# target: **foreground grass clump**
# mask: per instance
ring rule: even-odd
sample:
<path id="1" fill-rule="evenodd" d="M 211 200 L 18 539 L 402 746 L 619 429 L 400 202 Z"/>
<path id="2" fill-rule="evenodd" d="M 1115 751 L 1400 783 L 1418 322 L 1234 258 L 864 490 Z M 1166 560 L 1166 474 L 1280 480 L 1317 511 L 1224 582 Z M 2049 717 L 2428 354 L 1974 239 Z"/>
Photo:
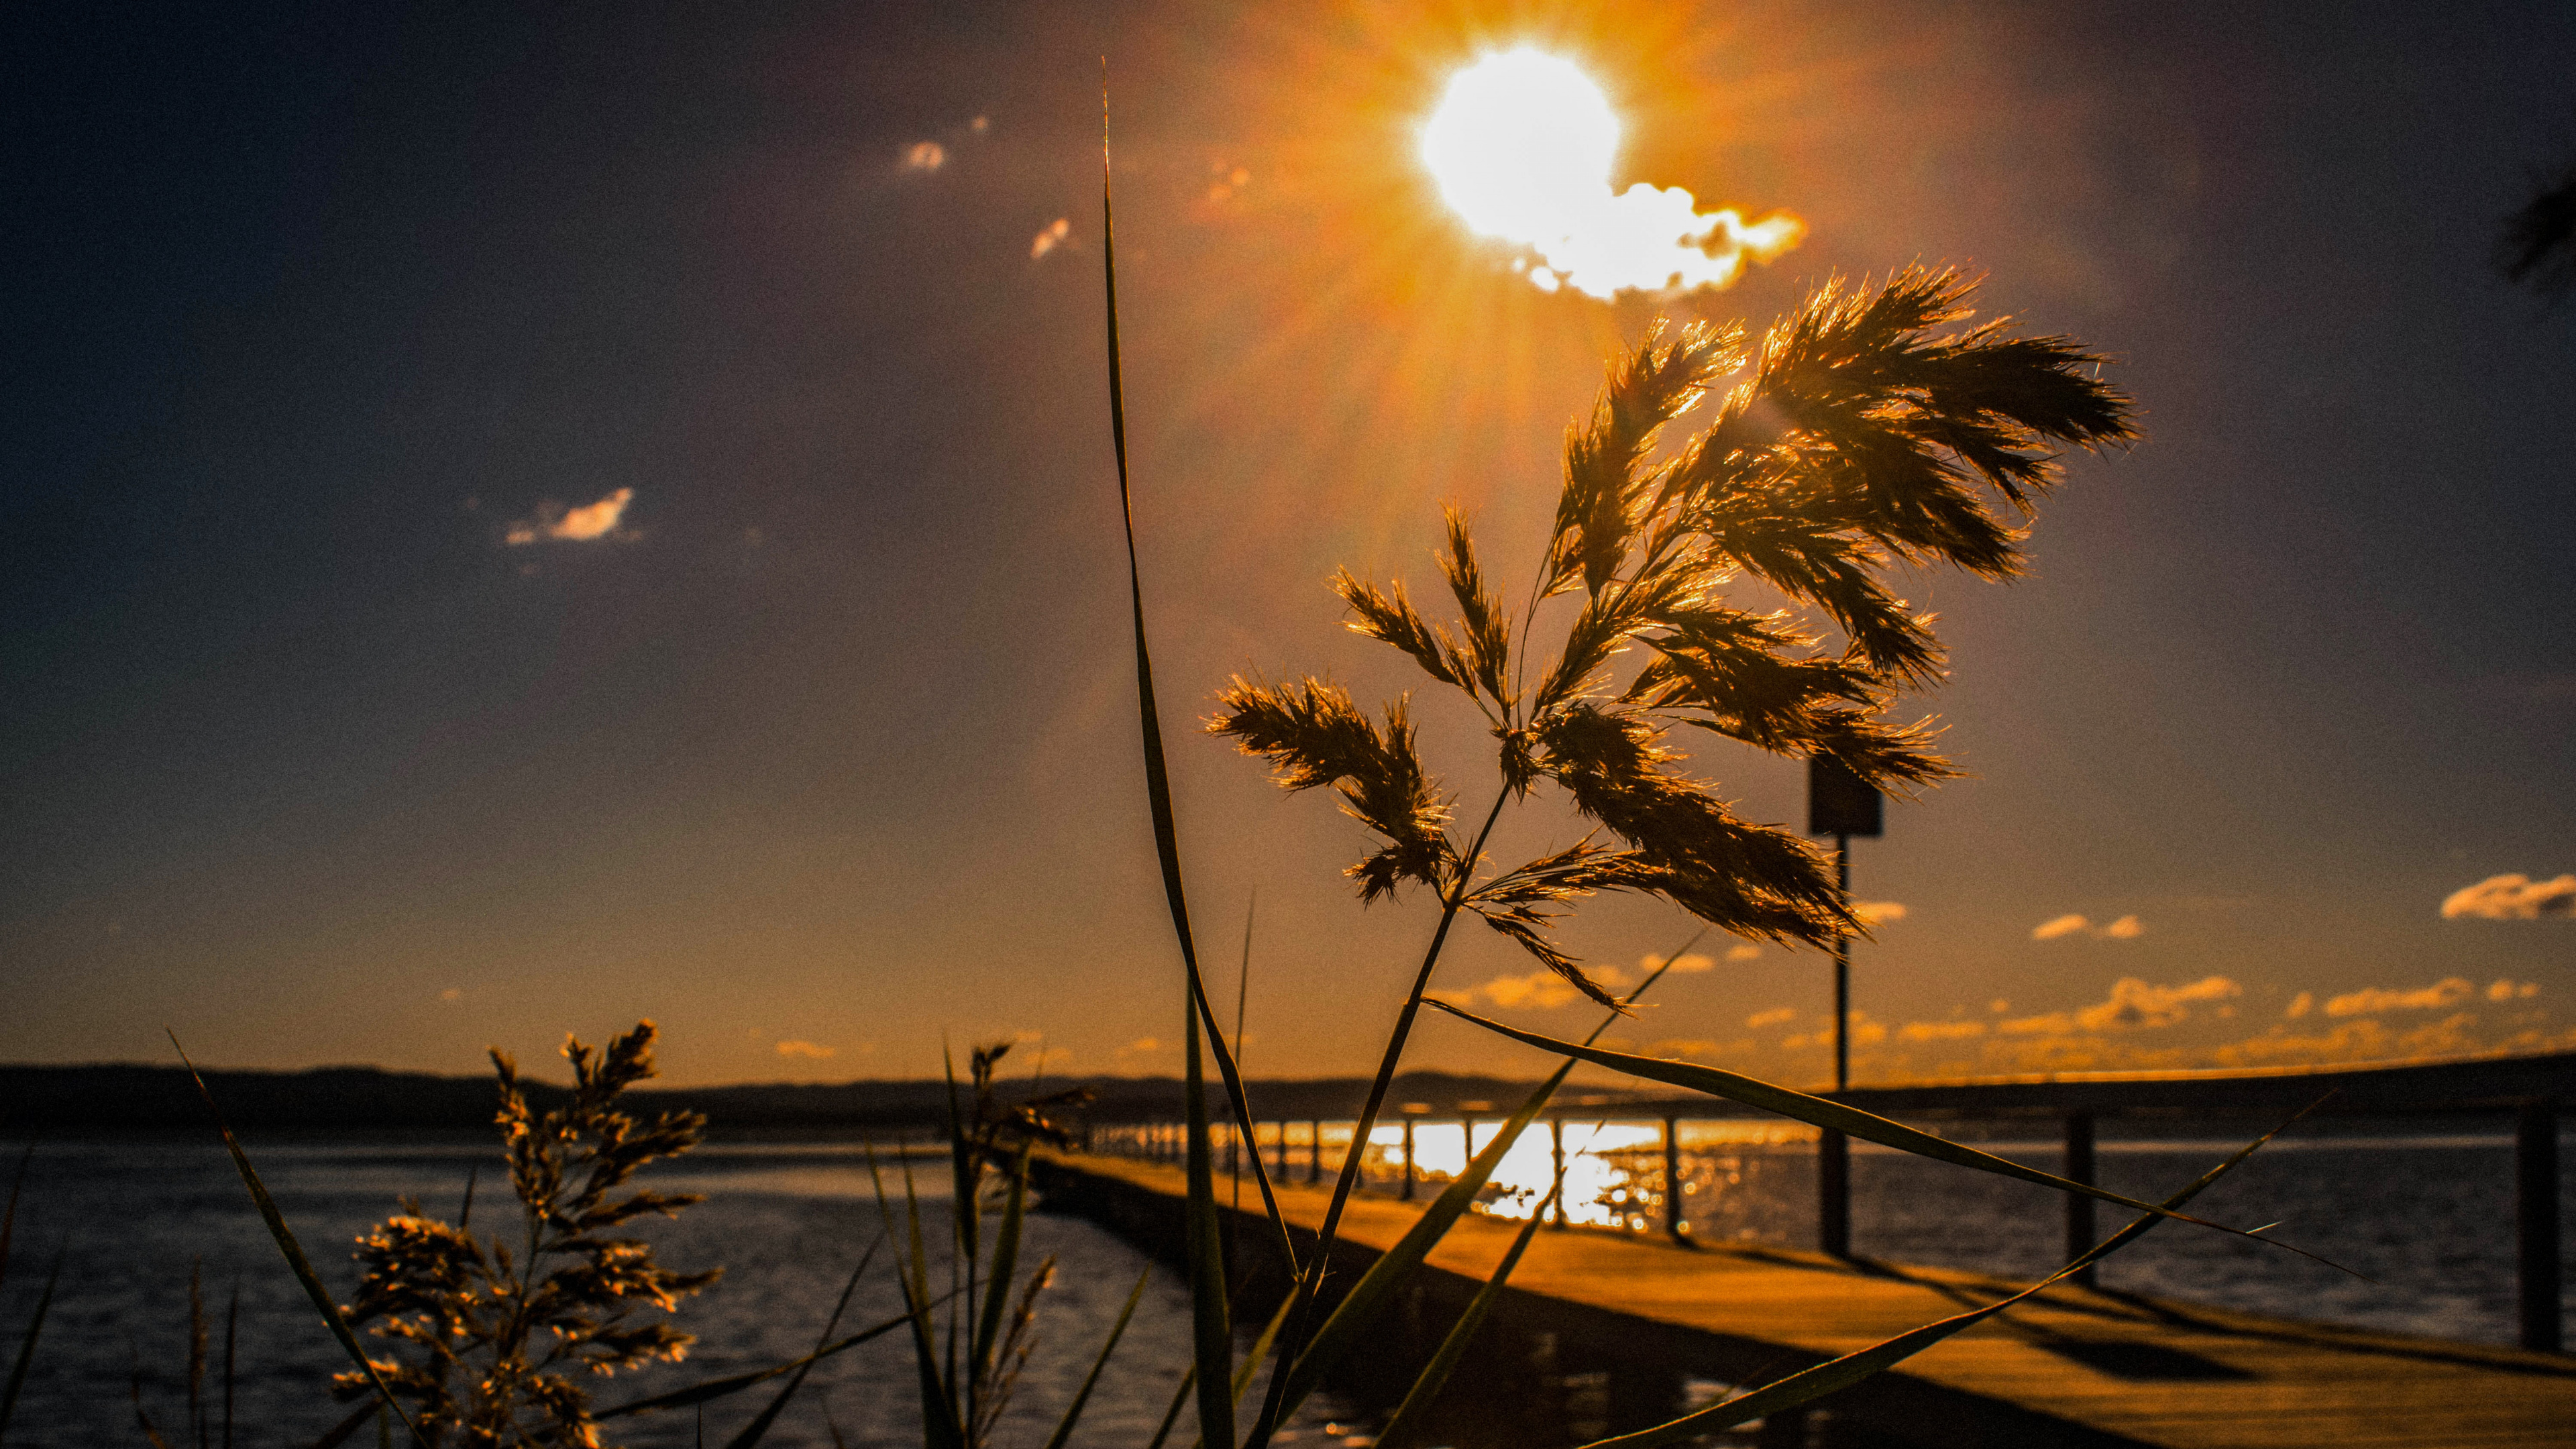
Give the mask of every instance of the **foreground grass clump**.
<path id="1" fill-rule="evenodd" d="M 666 1315 L 719 1278 L 721 1269 L 679 1274 L 660 1267 L 649 1244 L 615 1231 L 638 1217 L 674 1215 L 700 1198 L 641 1189 L 619 1192 L 648 1164 L 683 1154 L 699 1142 L 705 1120 L 695 1113 L 667 1113 L 643 1123 L 618 1107 L 625 1088 L 652 1076 L 655 1027 L 649 1020 L 613 1040 L 603 1053 L 573 1039 L 562 1049 L 576 1076 L 569 1104 L 544 1114 L 532 1110 L 509 1055 L 493 1050 L 501 1097 L 499 1118 L 516 1205 L 516 1250 L 501 1232 L 478 1238 L 471 1230 L 471 1187 L 454 1225 L 429 1215 L 414 1197 L 357 1245 L 363 1274 L 347 1319 L 412 1352 L 374 1361 L 375 1376 L 414 1405 L 414 1421 L 425 1442 L 484 1448 L 537 1441 L 596 1449 L 600 1442 L 584 1380 L 684 1357 L 694 1338 L 659 1318 L 635 1322 L 639 1309 Z M 336 1376 L 344 1398 L 375 1394 L 375 1380 L 355 1370 Z"/>

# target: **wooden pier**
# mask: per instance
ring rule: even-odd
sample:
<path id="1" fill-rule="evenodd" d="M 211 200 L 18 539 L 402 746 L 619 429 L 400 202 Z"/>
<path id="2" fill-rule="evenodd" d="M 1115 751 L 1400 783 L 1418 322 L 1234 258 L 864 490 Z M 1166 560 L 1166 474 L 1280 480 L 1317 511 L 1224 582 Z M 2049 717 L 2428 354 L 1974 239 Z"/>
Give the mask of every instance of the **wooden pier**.
<path id="1" fill-rule="evenodd" d="M 2328 1327 L 2068 1285 L 1980 1324 L 1821 1406 L 1867 1441 L 1920 1448 L 2249 1449 L 2576 1445 L 2576 1358 Z M 2022 1286 L 1986 1275 L 1577 1228 L 1540 1234 L 1484 1332 L 1588 1344 L 1631 1369 L 1738 1384 L 1769 1379 L 2008 1295 Z M 1182 1174 L 1170 1165 L 1131 1159 L 1074 1155 L 1050 1160 L 1043 1172 L 1051 1204 L 1094 1217 L 1151 1250 L 1170 1251 L 1180 1238 Z M 1503 1254 L 1516 1225 L 1471 1215 L 1436 1250 L 1409 1333 L 1436 1336 Z M 1350 1203 L 1337 1270 L 1353 1271 L 1397 1239 L 1420 1209 L 1364 1196 Z M 1306 1247 L 1329 1199 L 1323 1188 L 1284 1185 L 1280 1203 Z M 1803 1443 L 1804 1427 L 1780 1424 L 1764 1435 L 1765 1444 Z"/>

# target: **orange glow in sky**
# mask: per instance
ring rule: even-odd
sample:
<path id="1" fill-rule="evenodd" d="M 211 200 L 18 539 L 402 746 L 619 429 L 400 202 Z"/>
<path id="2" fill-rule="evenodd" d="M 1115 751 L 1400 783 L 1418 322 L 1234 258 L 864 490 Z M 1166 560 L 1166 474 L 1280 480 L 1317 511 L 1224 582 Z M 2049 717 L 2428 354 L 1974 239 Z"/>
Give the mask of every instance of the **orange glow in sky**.
<path id="1" fill-rule="evenodd" d="M 1750 261 L 1767 261 L 1798 243 L 1805 224 L 1783 212 L 1749 224 L 1734 209 L 1701 214 L 1690 191 L 1638 183 L 1616 192 L 1610 179 L 1621 136 L 1621 125 L 1602 89 L 1571 61 L 1526 46 L 1488 55 L 1457 73 L 1422 133 L 1422 157 L 1447 204 L 1477 233 L 1517 243 L 1539 253 L 1525 274 L 1545 292 L 1567 287 L 1606 300 L 1624 291 L 1663 291 L 1728 286 Z"/>

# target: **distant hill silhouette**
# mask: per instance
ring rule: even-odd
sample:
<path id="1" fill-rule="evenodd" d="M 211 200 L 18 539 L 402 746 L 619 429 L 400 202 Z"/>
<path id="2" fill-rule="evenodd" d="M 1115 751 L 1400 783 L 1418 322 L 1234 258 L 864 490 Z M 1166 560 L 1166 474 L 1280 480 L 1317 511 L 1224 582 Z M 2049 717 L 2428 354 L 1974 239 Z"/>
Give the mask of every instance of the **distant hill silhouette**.
<path id="1" fill-rule="evenodd" d="M 455 1077 L 357 1067 L 329 1067 L 297 1072 L 208 1071 L 205 1079 L 230 1124 L 248 1131 L 470 1130 L 491 1125 L 497 1108 L 497 1090 L 490 1076 Z M 204 1130 L 206 1115 L 184 1071 L 174 1066 L 109 1065 L 0 1066 L 0 1132 L 16 1137 L 92 1133 Z M 945 1121 L 949 1088 L 939 1080 L 865 1080 L 838 1084 L 764 1084 L 634 1091 L 627 1098 L 641 1112 L 683 1109 L 704 1112 L 717 1133 L 922 1128 Z M 1367 1077 L 1252 1081 L 1246 1091 L 1262 1120 L 1351 1118 L 1366 1099 Z M 1038 1083 L 1041 1092 L 1082 1085 L 1097 1094 L 1093 1105 L 1076 1116 L 1099 1122 L 1175 1119 L 1182 1111 L 1182 1083 L 1176 1078 L 1094 1077 Z M 1444 1116 L 1478 1100 L 1508 1111 L 1535 1084 L 1496 1077 L 1419 1072 L 1398 1077 L 1388 1104 L 1421 1103 Z M 542 1108 L 561 1103 L 565 1089 L 531 1082 L 531 1095 Z M 1028 1095 L 1030 1084 L 1024 1079 L 1003 1084 L 1005 1098 Z"/>

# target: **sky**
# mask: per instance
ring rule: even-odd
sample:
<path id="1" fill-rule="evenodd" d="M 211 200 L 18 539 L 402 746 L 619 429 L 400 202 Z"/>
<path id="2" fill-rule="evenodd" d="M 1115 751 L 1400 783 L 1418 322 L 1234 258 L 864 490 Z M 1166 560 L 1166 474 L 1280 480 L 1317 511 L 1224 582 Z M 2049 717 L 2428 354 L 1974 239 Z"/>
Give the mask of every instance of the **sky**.
<path id="1" fill-rule="evenodd" d="M 1099 200 L 1101 56 L 1113 86 L 1121 308 L 1143 577 L 1194 912 L 1223 999 L 1248 948 L 1246 1067 L 1256 1076 L 1367 1071 L 1437 912 L 1419 895 L 1363 908 L 1339 873 L 1366 847 L 1361 828 L 1195 729 L 1232 673 L 1327 673 L 1371 701 L 1416 687 L 1408 663 L 1342 628 L 1333 570 L 1431 585 L 1444 501 L 1469 511 L 1495 578 L 1526 577 L 1554 509 L 1564 428 L 1656 318 L 1770 320 L 1825 278 L 1948 262 L 1985 276 L 1979 305 L 2103 351 L 2143 414 L 2136 448 L 2073 463 L 2012 586 L 1924 572 L 1899 590 L 1940 615 L 1952 676 L 1920 699 L 1967 778 L 1890 809 L 1886 836 L 1852 845 L 1852 888 L 1879 926 L 1854 952 L 1855 1078 L 2360 1060 L 2576 1047 L 2576 312 L 2505 285 L 2490 259 L 2500 221 L 2576 153 L 2576 12 L 2563 6 L 1140 3 L 1098 6 L 12 7 L 0 92 L 10 176 L 0 464 L 0 1061 L 169 1061 L 167 1027 L 204 1063 L 473 1071 L 486 1044 L 529 1058 L 654 1017 L 675 1083 L 935 1074 L 944 1045 L 1016 1037 L 1053 1072 L 1176 1072 L 1181 982 L 1143 797 L 1103 355 Z M 1471 231 L 1422 164 L 1422 130 L 1460 68 L 1523 45 L 1576 64 L 1619 122 L 1612 176 L 1795 231 L 1720 287 L 1592 292 L 1536 249 Z M 1615 1038 L 1802 1084 L 1826 1072 L 1827 960 L 1721 937 L 1703 941 Z M 1500 936 L 1463 928 L 1436 984 L 1518 1026 L 1579 1034 L 1594 1021 Z M 1659 902 L 1596 899 L 1564 931 L 1578 955 L 1631 979 L 1693 931 Z M 1711 746 L 1690 767 L 1753 820 L 1802 824 L 1799 764 Z M 1491 792 L 1481 725 L 1420 693 L 1424 753 L 1463 800 Z M 1546 1059 L 1453 1022 L 1425 1024 L 1412 1064 L 1537 1076 Z M 1566 845 L 1582 827 L 1544 796 L 1497 830 L 1498 858 Z"/>

